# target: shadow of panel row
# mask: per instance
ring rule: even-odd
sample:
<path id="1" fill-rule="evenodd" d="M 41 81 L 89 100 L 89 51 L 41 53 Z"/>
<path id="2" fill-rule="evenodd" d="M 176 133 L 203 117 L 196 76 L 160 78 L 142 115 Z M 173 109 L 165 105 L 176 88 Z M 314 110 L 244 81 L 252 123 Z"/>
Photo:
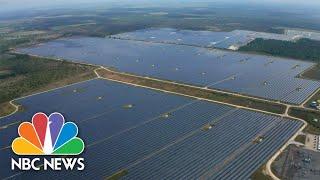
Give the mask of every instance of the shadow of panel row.
<path id="1" fill-rule="evenodd" d="M 79 157 L 85 158 L 85 171 L 12 171 L 9 166 L 11 158 L 18 158 L 9 148 L 3 149 L 3 147 L 9 146 L 14 138 L 18 137 L 17 130 L 19 123 L 10 126 L 0 131 L 2 139 L 0 149 L 0 178 L 13 177 L 11 178 L 58 179 L 100 179 L 108 177 L 122 170 L 127 170 L 128 174 L 122 178 L 135 179 L 144 179 L 205 178 L 211 178 L 230 175 L 237 175 L 237 169 L 246 166 L 251 167 L 242 171 L 241 177 L 247 178 L 278 149 L 302 126 L 302 122 L 235 108 L 227 106 L 140 88 L 98 79 L 94 79 L 55 90 L 16 100 L 16 102 L 26 107 L 25 111 L 0 119 L 1 127 L 14 122 L 31 121 L 32 114 L 40 111 L 49 114 L 56 111 L 63 113 L 67 121 L 73 121 L 79 126 L 79 137 L 85 141 L 85 151 Z M 264 137 L 261 142 L 255 144 L 255 140 L 260 137 Z"/>

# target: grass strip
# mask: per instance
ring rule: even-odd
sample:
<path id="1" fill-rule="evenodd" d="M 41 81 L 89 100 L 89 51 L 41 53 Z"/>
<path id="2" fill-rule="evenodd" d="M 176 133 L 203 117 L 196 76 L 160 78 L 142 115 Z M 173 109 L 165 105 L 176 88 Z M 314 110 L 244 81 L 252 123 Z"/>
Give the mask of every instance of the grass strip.
<path id="1" fill-rule="evenodd" d="M 244 97 L 242 96 L 233 95 L 226 93 L 214 91 L 207 89 L 202 89 L 181 84 L 177 84 L 170 82 L 165 82 L 147 78 L 143 77 L 133 76 L 126 74 L 105 70 L 107 69 L 98 69 L 97 72 L 100 76 L 106 78 L 125 82 L 140 85 L 159 89 L 172 92 L 179 93 L 200 98 L 208 99 L 212 100 L 236 105 L 256 109 L 266 111 L 278 114 L 283 114 L 285 111 L 285 106 L 281 104 L 274 102 L 267 101 Z"/>
<path id="2" fill-rule="evenodd" d="M 121 170 L 108 177 L 104 178 L 107 180 L 118 180 L 122 177 L 128 174 L 128 172 L 125 168 L 124 170 Z"/>

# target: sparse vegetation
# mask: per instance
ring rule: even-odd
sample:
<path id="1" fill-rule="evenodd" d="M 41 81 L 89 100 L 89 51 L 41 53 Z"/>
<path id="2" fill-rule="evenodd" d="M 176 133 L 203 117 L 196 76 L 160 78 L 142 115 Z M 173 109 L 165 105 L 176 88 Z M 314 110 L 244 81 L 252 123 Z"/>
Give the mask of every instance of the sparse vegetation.
<path id="1" fill-rule="evenodd" d="M 252 174 L 251 179 L 254 180 L 272 180 L 272 178 L 264 173 L 264 169 L 266 168 L 265 166 L 267 165 L 264 165 L 262 166 Z"/>
<path id="2" fill-rule="evenodd" d="M 307 110 L 303 108 L 300 108 L 294 107 L 289 109 L 289 115 L 291 116 L 305 120 L 311 127 L 308 127 L 304 130 L 306 131 L 313 134 L 320 134 L 320 112 L 313 110 Z"/>
<path id="3" fill-rule="evenodd" d="M 58 87 L 80 81 L 88 79 L 95 77 L 93 70 L 95 67 L 77 64 L 72 63 L 64 61 L 56 61 L 43 58 L 32 57 L 27 55 L 22 55 L 14 54 L 12 55 L 4 55 L 0 56 L 0 70 L 10 72 L 0 78 L 0 103 L 4 105 L 1 108 L 1 115 L 5 115 L 12 111 L 12 108 L 10 108 L 8 102 L 13 99 L 25 95 Z"/>
<path id="4" fill-rule="evenodd" d="M 212 124 L 207 124 L 201 128 L 203 131 L 207 131 L 211 129 L 213 126 Z"/>
<path id="5" fill-rule="evenodd" d="M 320 65 L 318 62 L 318 64 L 314 66 L 308 70 L 304 72 L 300 75 L 300 77 L 308 79 L 320 80 Z"/>
<path id="6" fill-rule="evenodd" d="M 118 180 L 122 177 L 128 174 L 128 171 L 124 169 L 125 170 L 121 170 L 112 175 L 112 176 L 104 178 L 107 180 Z"/>
<path id="7" fill-rule="evenodd" d="M 2 102 L 4 103 L 0 103 L 0 117 L 10 114 L 10 113 L 15 111 L 15 107 L 13 106 L 8 102 Z"/>
<path id="8" fill-rule="evenodd" d="M 34 44 L 41 42 L 47 41 L 61 37 L 66 34 L 53 32 L 39 31 L 24 31 L 18 30 L 14 31 L 13 29 L 13 32 L 2 35 L 0 33 L 0 54 L 3 53 L 8 52 L 11 48 L 15 48 L 24 45 L 24 46 Z"/>
<path id="9" fill-rule="evenodd" d="M 301 142 L 299 143 L 305 144 L 306 138 L 306 136 L 304 135 L 298 135 L 295 139 L 296 142 Z"/>
<path id="10" fill-rule="evenodd" d="M 7 40 L 1 39 L 0 42 L 0 53 L 3 53 L 9 50 L 9 48 L 14 47 L 18 46 L 17 45 L 26 43 L 30 43 L 30 39 L 26 38 L 20 38 L 18 39 Z"/>
<path id="11" fill-rule="evenodd" d="M 308 133 L 313 134 L 320 135 L 320 133 L 319 129 L 309 124 L 307 126 L 303 131 Z"/>

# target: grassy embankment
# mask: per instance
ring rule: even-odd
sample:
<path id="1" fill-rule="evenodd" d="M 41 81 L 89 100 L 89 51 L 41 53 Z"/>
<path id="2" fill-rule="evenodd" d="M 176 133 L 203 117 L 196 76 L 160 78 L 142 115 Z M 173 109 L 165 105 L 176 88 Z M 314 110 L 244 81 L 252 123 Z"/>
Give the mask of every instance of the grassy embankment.
<path id="1" fill-rule="evenodd" d="M 217 92 L 184 85 L 176 84 L 169 82 L 158 81 L 153 79 L 148 79 L 141 77 L 133 76 L 116 72 L 112 72 L 104 69 L 98 69 L 97 71 L 100 76 L 110 79 L 117 80 L 139 85 L 155 88 L 172 92 L 184 94 L 197 97 L 199 98 L 203 98 L 221 102 L 237 105 L 260 110 L 281 114 L 285 112 L 285 106 L 282 105 L 275 102 L 271 102 L 267 101 L 233 95 L 221 92 Z"/>
<path id="2" fill-rule="evenodd" d="M 264 173 L 264 169 L 266 168 L 266 165 L 264 165 L 262 166 L 251 175 L 251 179 L 254 180 L 272 180 L 272 178 Z"/>
<path id="3" fill-rule="evenodd" d="M 124 176 L 128 174 L 128 171 L 126 170 L 121 170 L 117 172 L 109 177 L 104 178 L 107 180 L 117 180 Z"/>
<path id="4" fill-rule="evenodd" d="M 298 135 L 295 139 L 296 142 L 301 142 L 299 143 L 305 144 L 306 138 L 306 136 L 304 135 L 300 135 L 302 134 Z"/>
<path id="5" fill-rule="evenodd" d="M 315 110 L 308 110 L 303 108 L 299 108 L 293 107 L 294 108 L 290 108 L 289 112 L 288 112 L 290 116 L 296 117 L 304 120 L 308 123 L 307 129 L 306 127 L 305 131 L 306 131 L 313 134 L 319 134 L 320 136 L 320 112 Z M 318 119 L 318 122 L 314 121 L 314 119 Z"/>
<path id="6" fill-rule="evenodd" d="M 246 107 L 254 109 L 261 110 L 278 114 L 283 114 L 285 111 L 285 106 L 281 104 L 274 102 L 267 101 L 254 99 L 249 97 L 244 97 L 230 94 L 192 87 L 180 84 L 176 84 L 168 81 L 168 82 L 159 81 L 154 79 L 147 79 L 144 77 L 134 76 L 127 74 L 120 73 L 113 70 L 111 71 L 104 69 L 98 69 L 97 72 L 100 76 L 106 78 L 134 84 L 140 85 L 163 90 L 187 95 L 216 101 Z M 320 134 L 320 122 L 313 122 L 314 118 L 320 119 L 320 112 L 316 111 L 309 110 L 304 108 L 297 108 L 293 107 L 295 108 L 290 108 L 289 113 L 290 116 L 298 118 L 305 120 L 309 124 L 305 131 L 316 134 Z"/>
<path id="7" fill-rule="evenodd" d="M 95 73 L 93 71 L 95 67 L 71 63 L 70 62 L 49 60 L 50 59 L 33 57 L 26 55 L 16 55 L 2 54 L 0 57 L 0 116 L 3 116 L 12 112 L 15 108 L 11 106 L 8 102 L 15 98 L 34 93 L 51 89 L 80 81 L 86 80 L 95 77 Z"/>

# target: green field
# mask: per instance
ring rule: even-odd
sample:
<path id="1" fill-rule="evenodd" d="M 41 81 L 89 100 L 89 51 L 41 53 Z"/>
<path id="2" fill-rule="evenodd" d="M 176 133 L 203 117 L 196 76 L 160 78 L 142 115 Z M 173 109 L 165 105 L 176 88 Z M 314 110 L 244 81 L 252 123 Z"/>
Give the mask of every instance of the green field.
<path id="1" fill-rule="evenodd" d="M 308 127 L 305 130 L 310 133 L 315 134 L 320 134 L 320 112 L 315 110 L 308 110 L 301 108 L 297 108 L 293 107 L 295 108 L 290 108 L 289 113 L 290 116 L 296 117 L 304 120 L 308 123 Z M 318 122 L 314 120 L 317 119 L 318 119 Z"/>
<path id="2" fill-rule="evenodd" d="M 306 71 L 303 73 L 301 75 L 302 78 L 314 79 L 315 80 L 320 80 L 320 64 L 318 63 L 317 65 L 312 67 L 312 68 L 307 71 Z M 320 95 L 319 96 L 320 98 Z"/>
<path id="3" fill-rule="evenodd" d="M 70 62 L 49 60 L 44 58 L 31 57 L 27 55 L 14 55 L 4 54 L 0 56 L 0 104 L 2 104 L 0 111 L 0 116 L 6 114 L 13 109 L 5 104 L 12 99 L 33 93 L 50 89 L 72 83 L 88 79 L 95 77 L 93 70 L 95 67 L 71 63 Z"/>

